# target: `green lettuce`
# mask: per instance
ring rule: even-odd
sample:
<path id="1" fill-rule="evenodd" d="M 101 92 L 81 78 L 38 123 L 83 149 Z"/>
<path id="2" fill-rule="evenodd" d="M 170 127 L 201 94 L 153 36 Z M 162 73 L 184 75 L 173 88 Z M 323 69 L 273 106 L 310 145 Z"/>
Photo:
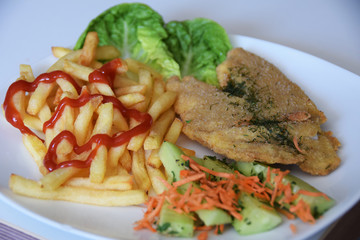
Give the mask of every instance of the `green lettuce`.
<path id="1" fill-rule="evenodd" d="M 147 64 L 154 68 L 165 77 L 165 79 L 175 75 L 180 77 L 180 71 L 178 63 L 174 59 L 172 55 L 164 41 L 168 36 L 164 27 L 164 23 L 161 15 L 156 12 L 147 5 L 138 3 L 123 3 L 115 6 L 107 10 L 91 21 L 85 30 L 79 38 L 74 48 L 76 50 L 82 48 L 87 33 L 91 31 L 97 31 L 99 39 L 99 46 L 110 45 L 117 47 L 123 59 L 130 57 Z"/>
<path id="2" fill-rule="evenodd" d="M 176 21 L 169 22 L 165 27 L 169 35 L 167 39 L 165 40 L 176 61 L 179 63 L 181 71 L 181 77 L 191 75 L 200 80 L 210 84 L 218 86 L 218 81 L 216 73 L 216 67 L 225 60 L 227 52 L 232 48 L 230 41 L 226 32 L 219 24 L 211 20 L 202 18 L 198 18 L 191 20 L 187 20 L 182 22 Z"/>

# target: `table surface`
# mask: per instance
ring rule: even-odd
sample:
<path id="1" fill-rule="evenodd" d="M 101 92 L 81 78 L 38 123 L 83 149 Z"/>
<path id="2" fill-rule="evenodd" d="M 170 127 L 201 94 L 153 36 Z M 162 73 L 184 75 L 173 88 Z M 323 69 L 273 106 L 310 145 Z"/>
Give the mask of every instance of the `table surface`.
<path id="1" fill-rule="evenodd" d="M 253 1 L 237 0 L 210 1 L 206 0 L 189 0 L 177 1 L 154 0 L 141 2 L 148 4 L 155 10 L 162 14 L 165 21 L 191 19 L 197 17 L 203 17 L 213 19 L 222 25 L 228 33 L 244 35 L 277 43 L 314 55 L 359 75 L 360 73 L 360 1 L 356 0 L 297 0 L 293 1 L 279 0 L 257 0 Z M 28 1 L 24 0 L 1 0 L 0 5 L 0 54 L 0 70 L 3 78 L 8 79 L 18 72 L 19 63 L 32 64 L 50 55 L 50 46 L 72 46 L 90 20 L 106 9 L 121 2 L 112 0 L 103 1 L 89 0 L 76 1 L 72 0 L 53 1 L 39 0 Z M 40 238 L 53 239 L 70 239 L 67 233 L 39 221 L 23 214 L 0 200 L 0 222 L 28 231 Z M 359 230 L 347 223 L 353 223 L 360 218 L 360 205 L 358 204 L 342 219 L 328 230 L 331 234 L 324 238 L 323 232 L 316 235 L 312 239 L 337 239 L 333 236 L 347 236 L 356 237 L 360 236 Z"/>

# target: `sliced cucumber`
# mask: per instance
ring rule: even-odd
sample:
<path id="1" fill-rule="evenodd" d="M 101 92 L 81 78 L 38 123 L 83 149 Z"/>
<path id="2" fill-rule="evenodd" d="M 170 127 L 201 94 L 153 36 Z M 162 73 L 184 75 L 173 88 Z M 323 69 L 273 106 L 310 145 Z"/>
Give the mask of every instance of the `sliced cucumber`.
<path id="1" fill-rule="evenodd" d="M 269 206 L 264 206 L 265 204 L 261 202 L 256 198 L 252 197 L 249 194 L 242 192 L 239 197 L 239 202 L 243 209 L 240 213 L 243 217 L 241 221 L 234 218 L 233 225 L 237 232 L 242 235 L 246 235 L 258 233 L 270 230 L 275 227 L 279 225 L 282 221 L 282 219 L 275 209 Z M 235 171 L 228 166 L 228 165 L 214 157 L 204 157 L 203 166 L 208 168 L 217 172 L 233 173 Z"/>
<path id="2" fill-rule="evenodd" d="M 328 199 L 322 196 L 312 196 L 301 194 L 299 196 L 295 201 L 295 203 L 301 199 L 305 202 L 310 205 L 312 215 L 316 218 L 320 217 L 326 211 L 332 207 L 335 203 L 334 199 L 330 198 Z M 235 167 L 239 172 L 247 176 L 258 176 L 261 181 L 265 181 L 266 179 L 268 166 L 260 163 L 236 162 Z M 316 192 L 316 193 L 320 192 L 319 190 L 302 180 L 293 175 L 289 174 L 283 178 L 282 183 L 286 185 L 290 183 L 291 185 L 292 191 L 295 195 L 300 189 L 305 190 L 311 192 Z M 271 172 L 271 178 L 270 182 L 273 183 L 274 174 Z M 290 206 L 285 204 L 285 209 L 289 209 Z"/>
<path id="3" fill-rule="evenodd" d="M 169 142 L 163 142 L 163 143 L 159 151 L 160 160 L 161 160 L 165 168 L 166 173 L 169 177 L 169 181 L 176 181 L 180 179 L 180 171 L 184 169 L 188 166 L 188 162 L 182 159 L 181 156 L 185 153 L 175 145 Z M 215 208 L 213 209 L 209 209 L 196 211 L 199 217 L 204 223 L 205 225 L 209 226 L 223 224 L 231 223 L 232 220 L 230 215 L 225 211 L 221 209 Z M 196 158 L 192 158 L 199 163 L 203 163 L 203 159 Z M 187 186 L 183 185 L 180 191 L 186 191 Z M 195 184 L 194 185 L 195 187 L 199 187 Z"/>
<path id="4" fill-rule="evenodd" d="M 162 234 L 177 237 L 192 237 L 194 233 L 194 222 L 193 218 L 189 215 L 184 214 L 180 214 L 172 209 L 168 208 L 166 204 L 165 203 L 160 212 L 159 222 L 158 224 L 157 231 L 161 233 Z"/>
<path id="5" fill-rule="evenodd" d="M 247 235 L 264 232 L 272 229 L 279 225 L 282 221 L 281 216 L 277 213 L 275 209 L 263 205 L 265 204 L 260 202 L 260 201 L 246 193 L 241 193 L 240 199 L 243 210 L 241 212 L 242 220 L 234 219 L 233 224 L 234 229 L 241 235 Z"/>
<path id="6" fill-rule="evenodd" d="M 216 225 L 227 224 L 232 222 L 232 218 L 231 217 L 227 212 L 223 210 L 218 208 L 213 208 L 215 209 L 209 209 L 211 210 L 205 209 L 197 210 L 196 213 L 206 226 L 212 226 Z"/>

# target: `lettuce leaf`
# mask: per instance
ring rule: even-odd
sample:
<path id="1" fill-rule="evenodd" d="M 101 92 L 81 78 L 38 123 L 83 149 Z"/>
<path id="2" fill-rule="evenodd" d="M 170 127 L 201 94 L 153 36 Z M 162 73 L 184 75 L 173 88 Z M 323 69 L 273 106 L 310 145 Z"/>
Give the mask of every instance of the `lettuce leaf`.
<path id="1" fill-rule="evenodd" d="M 216 73 L 216 67 L 225 60 L 227 52 L 232 48 L 230 41 L 226 32 L 219 24 L 211 20 L 202 18 L 196 18 L 192 20 L 187 20 L 182 22 L 176 21 L 169 22 L 165 27 L 169 36 L 166 40 L 169 49 L 180 66 L 181 72 L 181 77 L 191 75 L 200 80 L 210 84 L 218 86 L 218 81 Z"/>
<path id="2" fill-rule="evenodd" d="M 99 38 L 99 46 L 112 45 L 118 48 L 121 53 L 121 57 L 125 59 L 129 57 L 138 60 L 151 66 L 163 75 L 165 79 L 175 75 L 180 76 L 179 66 L 168 49 L 164 41 L 168 36 L 164 27 L 164 23 L 161 15 L 156 12 L 147 5 L 138 3 L 123 3 L 115 6 L 107 10 L 91 21 L 85 30 L 79 38 L 74 48 L 76 50 L 82 48 L 87 33 L 91 31 L 97 31 Z"/>

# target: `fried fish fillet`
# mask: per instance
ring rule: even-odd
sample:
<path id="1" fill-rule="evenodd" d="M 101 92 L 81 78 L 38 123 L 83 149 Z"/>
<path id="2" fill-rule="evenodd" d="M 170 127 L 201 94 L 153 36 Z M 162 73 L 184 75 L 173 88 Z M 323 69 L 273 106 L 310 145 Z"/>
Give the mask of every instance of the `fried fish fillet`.
<path id="1" fill-rule="evenodd" d="M 174 78 L 168 80 L 167 89 L 178 92 L 178 98 L 174 108 L 184 123 L 183 134 L 220 154 L 232 159 L 240 161 L 257 161 L 269 164 L 277 163 L 286 164 L 298 164 L 302 170 L 314 175 L 326 175 L 339 166 L 340 159 L 335 152 L 340 145 L 339 141 L 328 132 L 323 132 L 320 125 L 326 121 L 326 117 L 300 88 L 290 80 L 273 65 L 260 57 L 241 48 L 237 48 L 230 51 L 225 62 L 218 66 L 217 71 L 220 84 L 220 89 L 199 81 L 191 77 L 185 77 L 182 81 Z"/>

